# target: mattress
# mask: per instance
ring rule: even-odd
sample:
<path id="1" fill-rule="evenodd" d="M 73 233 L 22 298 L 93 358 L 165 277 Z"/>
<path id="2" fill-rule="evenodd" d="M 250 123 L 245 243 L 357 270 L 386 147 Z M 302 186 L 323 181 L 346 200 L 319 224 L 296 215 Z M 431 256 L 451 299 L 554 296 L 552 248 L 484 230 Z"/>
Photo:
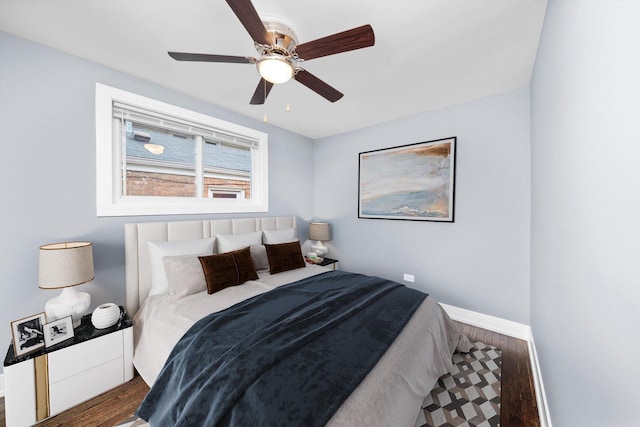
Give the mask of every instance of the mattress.
<path id="1" fill-rule="evenodd" d="M 375 425 L 413 426 L 422 402 L 439 377 L 451 369 L 451 355 L 457 346 L 465 347 L 468 343 L 451 320 L 433 298 L 427 297 L 377 364 L 335 414 L 327 425 L 334 426 Z M 148 297 L 134 318 L 134 364 L 145 382 L 151 386 L 160 372 L 172 349 L 185 332 L 196 322 L 210 313 L 220 311 L 246 299 L 271 290 L 279 286 L 327 271 L 324 267 L 309 265 L 303 268 L 272 275 L 267 272 L 258 272 L 259 279 L 225 289 L 212 295 L 205 292 L 195 294 L 173 301 L 165 294 Z"/>

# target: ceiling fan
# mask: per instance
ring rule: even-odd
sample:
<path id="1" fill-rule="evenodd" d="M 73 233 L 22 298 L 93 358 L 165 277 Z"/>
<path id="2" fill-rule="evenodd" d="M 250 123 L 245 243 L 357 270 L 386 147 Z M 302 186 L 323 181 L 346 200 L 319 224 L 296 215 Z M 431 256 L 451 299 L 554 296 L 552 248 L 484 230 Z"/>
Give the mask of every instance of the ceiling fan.
<path id="1" fill-rule="evenodd" d="M 301 62 L 317 58 L 372 46 L 376 40 L 371 25 L 366 25 L 297 45 L 296 33 L 285 24 L 277 22 L 263 22 L 250 0 L 225 0 L 229 5 L 254 41 L 259 58 L 238 56 L 173 52 L 167 52 L 174 59 L 180 61 L 190 61 L 256 64 L 261 77 L 260 81 L 249 104 L 263 104 L 274 84 L 283 83 L 293 78 L 331 102 L 335 102 L 342 98 L 343 94 L 300 66 Z"/>

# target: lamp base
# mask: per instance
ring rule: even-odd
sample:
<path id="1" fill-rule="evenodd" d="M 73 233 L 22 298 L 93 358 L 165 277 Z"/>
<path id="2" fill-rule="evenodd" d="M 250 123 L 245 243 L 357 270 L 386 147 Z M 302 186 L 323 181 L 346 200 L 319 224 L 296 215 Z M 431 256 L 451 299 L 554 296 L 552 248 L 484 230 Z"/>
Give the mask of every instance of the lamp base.
<path id="1" fill-rule="evenodd" d="M 72 316 L 73 324 L 74 328 L 80 325 L 82 316 L 87 312 L 91 302 L 91 296 L 86 292 L 78 292 L 72 287 L 67 287 L 62 290 L 61 294 L 56 297 L 49 300 L 45 305 L 45 311 L 48 322 L 66 317 L 70 315 Z"/>
<path id="2" fill-rule="evenodd" d="M 328 252 L 328 248 L 324 245 L 323 245 L 321 241 L 317 241 L 314 245 L 311 246 L 312 251 L 316 253 L 318 257 L 322 258 L 326 257 L 325 256 Z"/>

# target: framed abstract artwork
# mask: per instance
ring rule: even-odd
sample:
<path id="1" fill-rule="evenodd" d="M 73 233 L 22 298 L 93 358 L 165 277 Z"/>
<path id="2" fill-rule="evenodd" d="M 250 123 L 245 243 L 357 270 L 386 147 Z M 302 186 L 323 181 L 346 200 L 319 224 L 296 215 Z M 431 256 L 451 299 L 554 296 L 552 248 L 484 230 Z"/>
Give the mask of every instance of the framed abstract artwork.
<path id="1" fill-rule="evenodd" d="M 359 192 L 358 217 L 362 218 L 454 222 L 454 214 L 456 137 L 387 148 L 359 153 Z"/>

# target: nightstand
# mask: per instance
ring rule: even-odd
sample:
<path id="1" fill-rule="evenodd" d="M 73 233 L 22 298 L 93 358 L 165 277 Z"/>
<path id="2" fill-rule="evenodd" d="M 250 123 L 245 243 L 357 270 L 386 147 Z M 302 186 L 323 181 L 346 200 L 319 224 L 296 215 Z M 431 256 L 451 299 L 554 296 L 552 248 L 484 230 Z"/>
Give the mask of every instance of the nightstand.
<path id="1" fill-rule="evenodd" d="M 331 266 L 333 270 L 339 269 L 338 268 L 338 266 L 339 260 L 335 259 L 327 258 L 325 257 L 322 262 L 321 262 L 316 265 L 325 266 Z"/>
<path id="2" fill-rule="evenodd" d="M 4 361 L 5 391 L 5 411 L 7 427 L 30 426 L 48 417 L 56 415 L 84 401 L 88 400 L 133 378 L 133 330 L 131 320 L 121 307 L 121 317 L 117 324 L 105 329 L 97 329 L 92 326 L 90 314 L 83 317 L 80 326 L 74 329 L 74 337 L 48 348 L 16 358 L 13 349 L 11 344 Z"/>

